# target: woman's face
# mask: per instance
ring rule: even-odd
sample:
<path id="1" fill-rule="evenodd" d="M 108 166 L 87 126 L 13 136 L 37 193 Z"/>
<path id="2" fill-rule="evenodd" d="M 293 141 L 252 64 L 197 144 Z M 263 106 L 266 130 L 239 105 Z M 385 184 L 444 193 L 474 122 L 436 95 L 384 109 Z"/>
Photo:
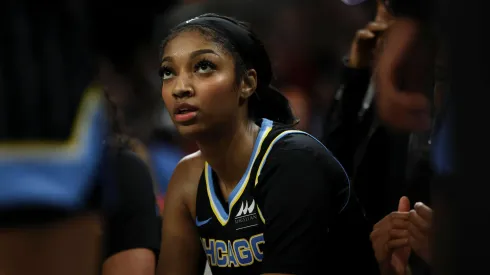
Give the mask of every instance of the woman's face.
<path id="1" fill-rule="evenodd" d="M 162 88 L 162 97 L 175 125 L 183 136 L 194 137 L 207 133 L 214 129 L 218 129 L 229 126 L 230 121 L 236 120 L 242 109 L 243 109 L 235 80 L 235 67 L 233 57 L 219 45 L 197 31 L 184 31 L 168 42 L 163 50 L 163 57 L 161 65 L 161 70 L 163 83 Z"/>

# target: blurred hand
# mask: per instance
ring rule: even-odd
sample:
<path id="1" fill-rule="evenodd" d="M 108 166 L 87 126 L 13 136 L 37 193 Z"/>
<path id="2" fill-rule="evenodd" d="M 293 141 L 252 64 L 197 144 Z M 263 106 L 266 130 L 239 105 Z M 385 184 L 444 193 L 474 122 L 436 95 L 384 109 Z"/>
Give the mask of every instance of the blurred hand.
<path id="1" fill-rule="evenodd" d="M 402 197 L 400 200 L 397 212 L 393 212 L 385 217 L 375 225 L 370 237 L 375 255 L 381 270 L 381 274 L 385 275 L 390 274 L 405 275 L 408 263 L 408 259 L 410 255 L 409 236 L 408 228 L 409 226 L 409 217 L 410 203 L 407 197 Z"/>
<path id="2" fill-rule="evenodd" d="M 374 51 L 376 47 L 379 36 L 388 28 L 388 24 L 382 21 L 376 22 L 367 23 L 366 27 L 357 31 L 351 46 L 349 57 L 349 67 L 354 68 L 363 68 L 370 67 L 373 60 L 374 55 Z"/>
<path id="3" fill-rule="evenodd" d="M 428 264 L 430 264 L 431 260 L 430 237 L 432 225 L 432 218 L 433 212 L 431 208 L 420 202 L 415 204 L 414 210 L 410 210 L 409 219 L 410 223 L 409 228 L 410 237 L 409 238 L 410 245 L 414 252 Z"/>
<path id="4" fill-rule="evenodd" d="M 377 9 L 375 19 L 375 21 L 380 22 L 378 21 L 385 22 L 390 22 L 395 19 L 395 17 L 387 11 L 386 7 L 383 3 L 383 0 L 377 0 Z"/>
<path id="5" fill-rule="evenodd" d="M 370 67 L 374 58 L 374 53 L 376 50 L 382 34 L 388 27 L 388 26 L 394 19 L 388 12 L 382 2 L 379 0 L 377 2 L 377 10 L 374 22 L 367 23 L 366 27 L 357 31 L 351 46 L 349 58 L 349 66 L 353 68 L 363 68 Z"/>

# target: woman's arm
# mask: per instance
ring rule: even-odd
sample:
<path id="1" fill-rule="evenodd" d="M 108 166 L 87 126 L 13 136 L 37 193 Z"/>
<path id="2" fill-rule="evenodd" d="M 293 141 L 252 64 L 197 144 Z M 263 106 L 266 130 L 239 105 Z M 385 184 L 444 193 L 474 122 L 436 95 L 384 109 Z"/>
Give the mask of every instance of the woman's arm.
<path id="1" fill-rule="evenodd" d="M 202 250 L 200 241 L 193 217 L 191 209 L 194 208 L 198 182 L 202 170 L 199 165 L 200 158 L 191 156 L 185 158 L 178 164 L 170 181 L 165 200 L 164 217 L 163 222 L 161 251 L 157 271 L 157 275 L 191 275 L 202 274 L 203 268 L 200 261 Z"/>

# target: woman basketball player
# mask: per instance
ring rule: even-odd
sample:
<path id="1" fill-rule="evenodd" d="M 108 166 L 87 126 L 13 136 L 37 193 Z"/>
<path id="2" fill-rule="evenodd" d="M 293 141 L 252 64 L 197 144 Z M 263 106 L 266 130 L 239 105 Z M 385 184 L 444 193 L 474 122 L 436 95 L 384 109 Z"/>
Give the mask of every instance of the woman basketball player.
<path id="1" fill-rule="evenodd" d="M 338 220 L 338 214 L 347 204 L 350 194 L 348 179 L 341 166 L 325 147 L 309 134 L 289 128 L 296 121 L 285 98 L 269 85 L 272 79 L 271 63 L 263 45 L 245 24 L 230 18 L 212 14 L 206 14 L 187 21 L 174 28 L 163 44 L 163 56 L 160 73 L 163 81 L 162 96 L 176 126 L 183 136 L 195 140 L 201 150 L 186 157 L 178 165 L 170 182 L 165 203 L 161 253 L 157 275 L 181 274 L 198 274 L 206 258 L 214 274 L 313 274 L 318 268 L 325 272 L 325 266 L 331 267 L 331 255 L 336 253 L 330 243 L 329 231 Z"/>

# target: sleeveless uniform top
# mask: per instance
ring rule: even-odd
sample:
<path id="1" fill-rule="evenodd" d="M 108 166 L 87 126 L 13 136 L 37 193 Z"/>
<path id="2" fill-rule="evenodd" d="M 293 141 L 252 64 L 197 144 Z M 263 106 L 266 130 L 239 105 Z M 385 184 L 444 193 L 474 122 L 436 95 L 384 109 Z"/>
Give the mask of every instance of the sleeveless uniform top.
<path id="1" fill-rule="evenodd" d="M 100 164 L 105 157 L 105 147 L 103 141 L 106 135 L 107 124 L 105 119 L 102 93 L 99 88 L 90 87 L 84 94 L 80 102 L 78 114 L 74 122 L 70 139 L 62 141 L 53 141 L 0 143 L 0 174 L 2 178 L 0 182 L 0 214 L 2 218 L 0 224 L 9 223 L 10 218 L 17 220 L 22 218 L 17 214 L 17 210 L 30 209 L 37 211 L 36 216 L 42 211 L 70 213 L 85 210 L 91 206 L 93 198 L 100 195 L 92 192 L 103 179 L 94 179 L 93 175 L 104 169 Z M 34 220 L 32 213 L 25 216 L 27 221 Z"/>
<path id="2" fill-rule="evenodd" d="M 264 203 L 257 193 L 256 187 L 259 182 L 261 172 L 274 145 L 284 137 L 292 135 L 310 135 L 304 132 L 290 129 L 282 125 L 277 125 L 268 119 L 263 119 L 261 125 L 246 172 L 231 193 L 227 201 L 223 199 L 218 184 L 218 180 L 210 165 L 205 162 L 205 167 L 198 186 L 196 206 L 196 223 L 204 252 L 214 275 L 229 274 L 261 274 L 261 263 L 264 258 L 264 241 L 265 220 L 262 213 Z M 329 228 L 324 228 L 326 234 Z"/>

